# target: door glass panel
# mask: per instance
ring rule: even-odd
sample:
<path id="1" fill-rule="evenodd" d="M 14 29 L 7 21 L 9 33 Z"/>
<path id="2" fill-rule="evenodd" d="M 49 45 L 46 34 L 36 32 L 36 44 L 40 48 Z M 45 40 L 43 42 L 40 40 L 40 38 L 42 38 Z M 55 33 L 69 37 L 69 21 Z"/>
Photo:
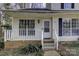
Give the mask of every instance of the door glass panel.
<path id="1" fill-rule="evenodd" d="M 44 21 L 44 32 L 49 32 L 50 31 L 50 27 L 48 26 L 50 26 L 49 21 Z"/>

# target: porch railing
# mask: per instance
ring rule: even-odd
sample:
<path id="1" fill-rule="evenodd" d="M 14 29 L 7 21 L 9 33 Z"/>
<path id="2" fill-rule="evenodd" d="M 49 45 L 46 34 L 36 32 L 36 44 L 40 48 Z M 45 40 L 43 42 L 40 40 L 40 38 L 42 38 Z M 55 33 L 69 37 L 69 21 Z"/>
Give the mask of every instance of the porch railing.
<path id="1" fill-rule="evenodd" d="M 5 41 L 7 38 L 8 40 L 12 39 L 12 30 L 4 30 L 4 37 Z"/>
<path id="2" fill-rule="evenodd" d="M 20 30 L 19 29 L 13 29 L 13 30 L 5 30 L 5 32 L 4 32 L 4 38 L 5 40 L 15 40 L 15 39 L 23 39 L 23 40 L 28 40 L 28 39 L 37 39 L 38 40 L 41 39 L 41 37 L 43 38 L 43 36 L 41 36 L 42 35 L 42 31 L 40 29 L 29 29 L 29 30 L 28 29 L 20 29 Z M 27 31 L 30 31 L 30 32 Z M 31 33 L 30 33 L 31 32 Z"/>

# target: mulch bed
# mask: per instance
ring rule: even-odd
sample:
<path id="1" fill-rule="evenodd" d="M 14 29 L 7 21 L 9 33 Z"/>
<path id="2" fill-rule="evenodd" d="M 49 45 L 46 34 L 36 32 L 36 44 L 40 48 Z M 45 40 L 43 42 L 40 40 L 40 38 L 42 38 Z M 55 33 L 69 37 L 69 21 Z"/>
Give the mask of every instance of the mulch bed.
<path id="1" fill-rule="evenodd" d="M 69 44 L 59 44 L 59 50 L 58 51 L 61 56 L 79 56 L 79 42 L 72 42 Z"/>

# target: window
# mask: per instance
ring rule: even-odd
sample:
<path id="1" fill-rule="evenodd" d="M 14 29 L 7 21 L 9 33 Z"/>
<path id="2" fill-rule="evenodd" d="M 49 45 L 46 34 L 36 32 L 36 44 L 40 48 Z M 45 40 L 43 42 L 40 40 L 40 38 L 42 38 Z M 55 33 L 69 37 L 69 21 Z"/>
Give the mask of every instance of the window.
<path id="1" fill-rule="evenodd" d="M 44 32 L 49 32 L 49 21 L 44 21 Z"/>
<path id="2" fill-rule="evenodd" d="M 71 9 L 72 8 L 73 10 L 74 6 L 74 3 L 61 3 L 61 9 Z"/>
<path id="3" fill-rule="evenodd" d="M 62 21 L 62 35 L 67 36 L 71 35 L 70 34 L 70 30 L 71 28 L 70 25 L 71 25 L 70 22 L 72 21 L 65 19 Z"/>
<path id="4" fill-rule="evenodd" d="M 77 19 L 72 19 L 72 35 L 79 35 L 79 20 Z"/>
<path id="5" fill-rule="evenodd" d="M 44 3 L 32 3 L 31 6 L 31 8 L 45 8 L 46 6 L 46 4 Z"/>
<path id="6" fill-rule="evenodd" d="M 31 35 L 35 35 L 35 20 L 19 20 L 19 35 L 22 36 Z"/>
<path id="7" fill-rule="evenodd" d="M 64 9 L 71 8 L 71 3 L 64 3 Z"/>
<path id="8" fill-rule="evenodd" d="M 76 36 L 79 35 L 79 19 L 64 19 L 62 20 L 62 18 L 61 19 L 59 18 L 59 36 Z M 62 20 L 61 22 L 60 20 Z"/>
<path id="9" fill-rule="evenodd" d="M 28 20 L 28 35 L 35 35 L 35 21 L 33 20 Z"/>
<path id="10" fill-rule="evenodd" d="M 26 35 L 26 20 L 20 20 L 19 23 L 19 35 L 27 36 Z"/>

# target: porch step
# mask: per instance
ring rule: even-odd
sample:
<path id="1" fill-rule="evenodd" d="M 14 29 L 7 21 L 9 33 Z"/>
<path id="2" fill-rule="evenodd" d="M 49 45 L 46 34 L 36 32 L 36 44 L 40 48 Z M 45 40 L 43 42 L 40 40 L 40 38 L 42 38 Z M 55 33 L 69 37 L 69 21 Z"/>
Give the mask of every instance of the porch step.
<path id="1" fill-rule="evenodd" d="M 44 43 L 44 46 L 48 46 L 46 47 L 50 46 L 52 46 L 50 47 L 54 46 L 54 43 Z"/>
<path id="2" fill-rule="evenodd" d="M 50 47 L 51 46 L 47 47 L 43 47 L 45 51 L 46 50 L 52 50 L 56 48 L 54 46 Z"/>
<path id="3" fill-rule="evenodd" d="M 54 47 L 54 43 L 44 43 L 44 48 L 50 48 Z"/>
<path id="4" fill-rule="evenodd" d="M 54 40 L 52 39 L 44 39 L 43 44 L 44 42 L 44 47 L 43 45 L 44 50 L 49 50 L 50 48 L 50 50 L 54 49 Z"/>
<path id="5" fill-rule="evenodd" d="M 43 46 L 44 50 L 51 50 L 55 48 L 54 45 L 54 40 L 52 39 L 44 39 L 43 43 L 44 41 L 44 48 Z"/>
<path id="6" fill-rule="evenodd" d="M 44 40 L 44 43 L 54 43 L 54 40 L 48 39 L 50 40 Z"/>
<path id="7" fill-rule="evenodd" d="M 47 48 L 48 49 L 52 49 L 53 48 L 54 50 L 54 47 L 48 46 L 50 47 L 44 47 L 44 49 Z"/>

